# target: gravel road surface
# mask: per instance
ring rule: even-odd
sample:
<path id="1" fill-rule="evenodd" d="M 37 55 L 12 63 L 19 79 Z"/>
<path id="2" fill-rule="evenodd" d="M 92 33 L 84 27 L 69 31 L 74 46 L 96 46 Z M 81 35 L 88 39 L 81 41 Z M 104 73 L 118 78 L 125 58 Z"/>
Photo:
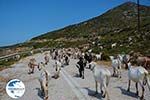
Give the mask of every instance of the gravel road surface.
<path id="1" fill-rule="evenodd" d="M 95 83 L 92 72 L 88 69 L 85 69 L 85 79 L 81 79 L 78 75 L 78 70 L 75 65 L 78 60 L 71 59 L 70 64 L 69 66 L 65 66 L 61 71 L 60 76 L 58 79 L 51 78 L 49 82 L 49 100 L 104 100 L 106 99 L 102 98 L 100 92 L 96 95 L 94 95 L 95 91 Z M 28 75 L 28 67 L 27 67 L 29 60 L 32 56 L 22 59 L 18 62 L 16 64 L 12 65 L 14 67 L 6 69 L 0 72 L 0 100 L 14 100 L 7 95 L 4 90 L 8 80 L 16 78 L 21 80 L 25 84 L 25 88 L 26 90 L 24 95 L 20 98 L 17 100 L 43 100 L 41 95 L 40 94 L 40 85 L 38 79 L 40 72 L 36 69 L 34 74 L 30 75 Z M 111 100 L 139 100 L 139 97 L 135 95 L 135 85 L 132 81 L 131 86 L 131 92 L 127 92 L 127 82 L 128 84 L 127 70 L 122 70 L 122 78 L 120 79 L 113 77 L 111 77 L 110 83 L 108 87 L 108 90 L 110 97 Z M 54 60 L 50 60 L 50 63 L 46 66 L 46 70 L 47 68 L 51 75 L 51 76 L 54 75 L 54 67 L 53 69 Z M 44 55 L 42 54 L 35 54 L 34 56 L 38 62 L 44 61 Z M 147 86 L 145 86 L 145 98 L 146 100 L 150 100 L 150 91 L 149 91 Z M 102 65 L 98 65 L 101 67 L 107 67 L 112 73 L 112 69 L 110 66 Z M 141 90 L 140 86 L 138 90 Z"/>

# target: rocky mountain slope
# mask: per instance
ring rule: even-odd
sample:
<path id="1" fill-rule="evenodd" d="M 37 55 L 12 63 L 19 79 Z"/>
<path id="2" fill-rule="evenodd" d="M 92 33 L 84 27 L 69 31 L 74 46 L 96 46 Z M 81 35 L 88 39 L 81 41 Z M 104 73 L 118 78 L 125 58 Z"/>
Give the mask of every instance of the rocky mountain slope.
<path id="1" fill-rule="evenodd" d="M 125 3 L 120 5 L 116 7 L 109 10 L 103 14 L 83 22 L 65 27 L 61 29 L 46 33 L 37 37 L 35 37 L 29 41 L 18 45 L 15 45 L 15 47 L 27 47 L 35 49 L 37 48 L 48 47 L 80 47 L 89 46 L 89 48 L 93 48 L 94 52 L 98 52 L 100 51 L 105 52 L 110 54 L 115 53 L 128 52 L 132 50 L 143 53 L 144 54 L 150 54 L 150 44 L 149 46 L 150 40 L 150 6 L 148 6 L 140 5 L 140 32 L 137 31 L 137 7 L 136 3 L 132 2 L 127 2 Z M 116 43 L 116 47 L 112 48 L 112 44 Z"/>
<path id="2" fill-rule="evenodd" d="M 51 44 L 52 40 L 53 42 L 57 40 L 56 47 L 60 46 L 76 46 L 89 43 L 89 44 L 93 42 L 97 42 L 99 46 L 103 46 L 104 49 L 101 51 L 112 52 L 129 52 L 130 50 L 134 50 L 140 52 L 146 53 L 146 54 L 150 53 L 150 44 L 149 46 L 150 40 L 150 6 L 148 6 L 140 5 L 140 21 L 141 19 L 140 28 L 140 32 L 137 32 L 137 7 L 136 3 L 131 2 L 127 2 L 125 3 L 107 11 L 107 12 L 101 15 L 83 22 L 78 24 L 71 25 L 61 29 L 46 33 L 40 36 L 34 38 L 30 41 L 36 41 L 45 39 L 51 41 L 51 42 L 48 42 L 49 46 L 53 44 L 52 42 Z M 111 48 L 112 43 L 116 43 L 117 48 Z M 97 49 L 99 51 L 99 47 L 97 45 L 93 47 Z"/>

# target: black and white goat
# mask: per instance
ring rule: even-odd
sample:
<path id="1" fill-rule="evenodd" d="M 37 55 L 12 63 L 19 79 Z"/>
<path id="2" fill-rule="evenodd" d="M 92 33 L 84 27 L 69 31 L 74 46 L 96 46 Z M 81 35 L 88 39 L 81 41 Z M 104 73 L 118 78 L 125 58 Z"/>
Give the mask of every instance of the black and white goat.
<path id="1" fill-rule="evenodd" d="M 39 81 L 40 83 L 42 96 L 44 97 L 44 100 L 48 100 L 48 85 L 49 81 L 50 73 L 46 70 L 45 65 L 42 61 L 38 66 L 40 67 L 38 67 L 41 73 L 40 74 Z"/>

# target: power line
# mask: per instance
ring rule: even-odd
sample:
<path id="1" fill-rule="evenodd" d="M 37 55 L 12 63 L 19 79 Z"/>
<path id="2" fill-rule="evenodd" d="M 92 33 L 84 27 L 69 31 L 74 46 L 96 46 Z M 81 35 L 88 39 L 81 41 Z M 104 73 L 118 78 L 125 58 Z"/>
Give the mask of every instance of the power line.
<path id="1" fill-rule="evenodd" d="M 138 25 L 138 33 L 140 33 L 140 11 L 139 7 L 140 9 L 139 4 L 139 0 L 137 0 L 137 8 L 138 20 L 137 27 Z"/>

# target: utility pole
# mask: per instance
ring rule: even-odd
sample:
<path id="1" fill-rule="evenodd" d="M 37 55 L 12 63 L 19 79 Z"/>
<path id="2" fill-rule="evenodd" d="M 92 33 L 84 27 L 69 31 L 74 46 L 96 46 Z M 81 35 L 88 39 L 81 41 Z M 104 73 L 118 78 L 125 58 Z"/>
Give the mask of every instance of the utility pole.
<path id="1" fill-rule="evenodd" d="M 138 33 L 140 33 L 140 11 L 139 7 L 140 9 L 139 4 L 139 0 L 137 0 L 137 8 L 138 20 L 137 26 L 138 30 Z"/>

